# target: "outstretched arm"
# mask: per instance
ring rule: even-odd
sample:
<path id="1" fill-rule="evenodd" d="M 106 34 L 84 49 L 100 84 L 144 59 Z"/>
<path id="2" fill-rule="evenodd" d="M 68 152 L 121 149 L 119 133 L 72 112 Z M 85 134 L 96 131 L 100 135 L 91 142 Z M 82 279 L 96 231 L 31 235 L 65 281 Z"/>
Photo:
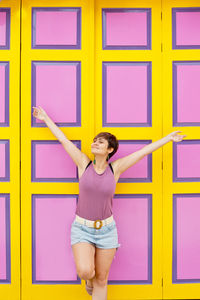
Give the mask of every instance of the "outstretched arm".
<path id="1" fill-rule="evenodd" d="M 186 137 L 186 135 L 178 135 L 177 133 L 182 131 L 175 131 L 173 132 L 159 140 L 149 144 L 143 147 L 140 151 L 144 153 L 144 155 L 147 155 L 151 153 L 162 146 L 171 141 L 179 142 L 180 141 L 184 138 L 182 137 Z"/>
<path id="2" fill-rule="evenodd" d="M 63 146 L 65 150 L 70 156 L 76 165 L 80 167 L 80 168 L 84 168 L 85 166 L 90 160 L 86 154 L 84 153 L 73 144 L 65 135 L 60 129 L 52 120 L 41 106 L 37 106 L 40 108 L 34 107 L 33 106 L 34 109 L 33 116 L 39 119 L 44 121 L 54 135 L 60 142 Z"/>
<path id="3" fill-rule="evenodd" d="M 122 173 L 130 167 L 132 166 L 140 160 L 145 156 L 151 153 L 162 146 L 171 141 L 179 142 L 187 135 L 178 135 L 177 133 L 182 131 L 175 131 L 159 140 L 149 144 L 145 146 L 141 149 L 131 154 L 121 158 L 113 162 L 112 163 L 113 167 L 114 167 L 116 172 L 120 174 Z"/>

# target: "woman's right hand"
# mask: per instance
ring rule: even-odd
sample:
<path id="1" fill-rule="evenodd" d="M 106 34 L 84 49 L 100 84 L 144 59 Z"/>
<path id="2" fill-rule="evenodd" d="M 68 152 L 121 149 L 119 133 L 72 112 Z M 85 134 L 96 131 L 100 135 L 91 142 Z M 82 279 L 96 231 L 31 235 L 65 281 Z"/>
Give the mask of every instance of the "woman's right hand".
<path id="1" fill-rule="evenodd" d="M 43 110 L 41 106 L 37 106 L 40 108 L 34 107 L 32 108 L 34 108 L 33 115 L 35 117 L 40 120 L 44 120 L 47 116 L 47 114 L 44 109 Z"/>

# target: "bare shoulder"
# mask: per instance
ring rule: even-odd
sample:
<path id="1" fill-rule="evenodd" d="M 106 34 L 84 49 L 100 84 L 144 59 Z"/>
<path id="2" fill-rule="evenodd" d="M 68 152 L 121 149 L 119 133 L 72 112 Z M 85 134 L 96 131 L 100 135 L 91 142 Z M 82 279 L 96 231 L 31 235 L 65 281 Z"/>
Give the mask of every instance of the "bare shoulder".
<path id="1" fill-rule="evenodd" d="M 111 165 L 113 169 L 115 180 L 117 182 L 121 174 L 120 175 L 119 166 L 119 160 L 118 159 L 116 160 L 111 162 Z"/>
<path id="2" fill-rule="evenodd" d="M 80 179 L 86 168 L 88 164 L 91 160 L 86 154 L 82 152 L 82 156 L 81 165 L 78 166 L 78 173 L 79 179 Z"/>
<path id="3" fill-rule="evenodd" d="M 80 167 L 80 169 L 85 169 L 88 164 L 89 163 L 91 159 L 84 153 L 82 151 L 82 163 Z"/>
<path id="4" fill-rule="evenodd" d="M 119 165 L 119 159 L 117 159 L 113 161 L 112 160 L 111 164 L 113 168 L 113 170 L 116 170 L 117 172 L 117 168 Z"/>
<path id="5" fill-rule="evenodd" d="M 114 173 L 117 173 L 118 171 L 119 163 L 119 159 L 116 160 L 111 162 L 111 163 Z"/>
<path id="6" fill-rule="evenodd" d="M 117 161 L 112 162 L 113 169 L 115 169 L 116 173 L 121 175 L 122 173 L 135 164 L 140 160 L 146 155 L 145 151 L 143 151 L 143 148 L 141 149 L 123 157 L 116 160 Z"/>

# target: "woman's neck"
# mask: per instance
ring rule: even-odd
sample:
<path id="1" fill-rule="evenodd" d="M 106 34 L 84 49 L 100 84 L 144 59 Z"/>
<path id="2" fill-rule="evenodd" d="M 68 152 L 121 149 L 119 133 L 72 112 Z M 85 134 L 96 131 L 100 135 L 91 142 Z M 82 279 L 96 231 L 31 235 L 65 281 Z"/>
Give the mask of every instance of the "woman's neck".
<path id="1" fill-rule="evenodd" d="M 96 168 L 96 169 L 101 170 L 105 169 L 105 168 L 108 164 L 108 162 L 104 160 L 98 160 L 98 158 L 95 158 L 95 165 L 93 160 L 93 163 Z"/>

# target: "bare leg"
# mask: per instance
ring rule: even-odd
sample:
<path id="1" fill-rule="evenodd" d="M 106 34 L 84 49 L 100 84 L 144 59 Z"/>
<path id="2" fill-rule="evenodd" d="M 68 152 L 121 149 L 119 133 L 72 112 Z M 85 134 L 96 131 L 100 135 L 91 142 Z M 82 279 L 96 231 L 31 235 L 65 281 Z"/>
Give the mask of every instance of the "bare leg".
<path id="1" fill-rule="evenodd" d="M 95 266 L 94 262 L 95 250 L 95 246 L 92 245 L 92 244 L 85 242 L 80 242 L 73 245 L 72 244 L 72 248 L 74 259 L 75 261 L 77 274 L 78 274 L 80 278 L 87 280 L 93 278 L 95 274 Z"/>
<path id="2" fill-rule="evenodd" d="M 116 252 L 116 248 L 108 249 L 104 249 L 96 248 L 95 257 L 95 276 L 92 281 L 93 285 L 93 289 L 92 300 L 107 300 L 107 281 L 111 264 L 113 260 L 114 256 Z"/>
<path id="3" fill-rule="evenodd" d="M 101 281 L 103 280 L 99 281 L 96 277 L 94 277 L 93 282 L 93 287 L 94 287 L 92 296 L 92 300 L 107 300 L 107 282 L 105 281 Z"/>

